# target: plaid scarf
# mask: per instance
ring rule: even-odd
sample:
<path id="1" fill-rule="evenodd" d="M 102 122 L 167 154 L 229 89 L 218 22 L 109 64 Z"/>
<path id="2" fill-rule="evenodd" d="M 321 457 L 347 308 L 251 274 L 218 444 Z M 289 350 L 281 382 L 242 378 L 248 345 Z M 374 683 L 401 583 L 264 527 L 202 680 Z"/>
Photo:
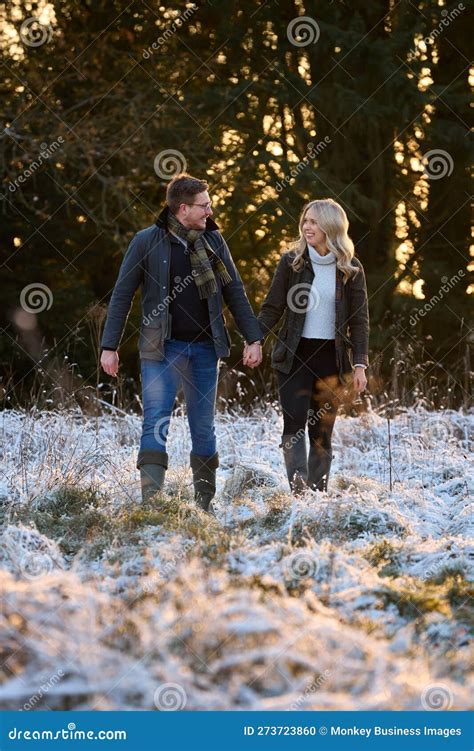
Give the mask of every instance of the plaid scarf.
<path id="1" fill-rule="evenodd" d="M 217 286 L 215 274 L 211 265 L 211 261 L 214 263 L 216 271 L 222 284 L 225 285 L 232 281 L 232 280 L 223 261 L 214 252 L 204 237 L 205 230 L 195 230 L 184 227 L 170 211 L 167 218 L 168 227 L 173 233 L 190 244 L 190 258 L 193 277 L 197 287 L 200 299 L 208 298 L 217 292 Z"/>

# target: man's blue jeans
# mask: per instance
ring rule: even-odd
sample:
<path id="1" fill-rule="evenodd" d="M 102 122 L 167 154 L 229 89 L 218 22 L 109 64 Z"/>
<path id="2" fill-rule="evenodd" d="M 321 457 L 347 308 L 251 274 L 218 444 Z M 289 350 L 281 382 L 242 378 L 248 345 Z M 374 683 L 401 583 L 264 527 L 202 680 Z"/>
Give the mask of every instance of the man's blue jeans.
<path id="1" fill-rule="evenodd" d="M 170 339 L 165 342 L 164 359 L 160 361 L 141 359 L 141 373 L 144 420 L 140 445 L 140 455 L 150 457 L 151 452 L 166 452 L 166 441 L 171 416 L 178 388 L 182 385 L 186 404 L 192 444 L 192 453 L 203 456 L 213 456 L 216 452 L 216 442 L 214 422 L 218 373 L 218 361 L 213 342 L 189 342 Z"/>

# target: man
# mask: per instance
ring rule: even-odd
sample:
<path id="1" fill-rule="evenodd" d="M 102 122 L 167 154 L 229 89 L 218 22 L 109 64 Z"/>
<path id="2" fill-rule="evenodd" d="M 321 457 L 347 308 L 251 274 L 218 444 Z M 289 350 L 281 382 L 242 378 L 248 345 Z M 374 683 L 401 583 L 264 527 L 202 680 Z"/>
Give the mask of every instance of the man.
<path id="1" fill-rule="evenodd" d="M 143 500 L 162 490 L 168 461 L 165 441 L 178 387 L 183 386 L 192 443 L 190 458 L 196 501 L 201 508 L 212 513 L 211 501 L 215 494 L 218 462 L 214 423 L 219 358 L 227 357 L 230 352 L 230 339 L 223 317 L 223 301 L 227 304 L 246 343 L 245 363 L 255 368 L 262 360 L 261 342 L 263 336 L 226 243 L 213 219 L 207 182 L 182 173 L 169 183 L 166 195 L 167 204 L 154 224 L 138 232 L 132 240 L 122 263 L 112 295 L 101 343 L 101 364 L 106 373 L 116 377 L 119 365 L 118 349 L 136 289 L 141 285 L 143 313 L 139 337 L 144 419 L 137 464 L 140 471 Z"/>

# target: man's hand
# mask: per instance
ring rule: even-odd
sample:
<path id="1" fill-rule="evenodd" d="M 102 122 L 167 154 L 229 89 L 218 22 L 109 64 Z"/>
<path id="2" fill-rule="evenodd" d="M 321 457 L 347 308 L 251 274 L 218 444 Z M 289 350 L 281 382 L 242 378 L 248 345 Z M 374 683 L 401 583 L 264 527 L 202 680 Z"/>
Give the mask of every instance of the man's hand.
<path id="1" fill-rule="evenodd" d="M 258 366 L 262 361 L 262 348 L 260 342 L 255 342 L 249 345 L 250 344 L 245 343 L 243 357 L 243 365 L 248 366 L 253 368 Z"/>
<path id="2" fill-rule="evenodd" d="M 103 369 L 107 374 L 114 377 L 117 375 L 119 367 L 119 356 L 117 351 L 104 350 L 102 353 L 100 362 Z"/>
<path id="3" fill-rule="evenodd" d="M 357 394 L 361 393 L 366 388 L 367 384 L 367 379 L 365 373 L 365 368 L 361 367 L 355 367 L 353 377 L 353 388 Z"/>

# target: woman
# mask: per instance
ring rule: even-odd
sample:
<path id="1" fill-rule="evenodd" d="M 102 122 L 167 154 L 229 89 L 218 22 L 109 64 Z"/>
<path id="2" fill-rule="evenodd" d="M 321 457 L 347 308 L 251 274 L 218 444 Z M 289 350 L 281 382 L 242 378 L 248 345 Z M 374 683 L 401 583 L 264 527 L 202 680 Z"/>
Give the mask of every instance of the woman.
<path id="1" fill-rule="evenodd" d="M 280 260 L 258 318 L 262 330 L 266 336 L 284 316 L 272 354 L 272 365 L 277 373 L 280 399 L 284 423 L 282 446 L 288 479 L 293 492 L 300 493 L 307 486 L 314 490 L 326 490 L 332 457 L 331 437 L 342 392 L 352 369 L 354 390 L 359 394 L 366 386 L 365 369 L 368 365 L 368 346 L 369 326 L 367 292 L 364 271 L 361 262 L 354 257 L 354 245 L 348 235 L 349 223 L 344 209 L 332 199 L 313 200 L 304 207 L 299 224 L 300 238 Z M 310 447 L 307 455 L 305 432 L 308 426 Z M 246 357 L 244 364 L 252 365 L 251 357 Z"/>

